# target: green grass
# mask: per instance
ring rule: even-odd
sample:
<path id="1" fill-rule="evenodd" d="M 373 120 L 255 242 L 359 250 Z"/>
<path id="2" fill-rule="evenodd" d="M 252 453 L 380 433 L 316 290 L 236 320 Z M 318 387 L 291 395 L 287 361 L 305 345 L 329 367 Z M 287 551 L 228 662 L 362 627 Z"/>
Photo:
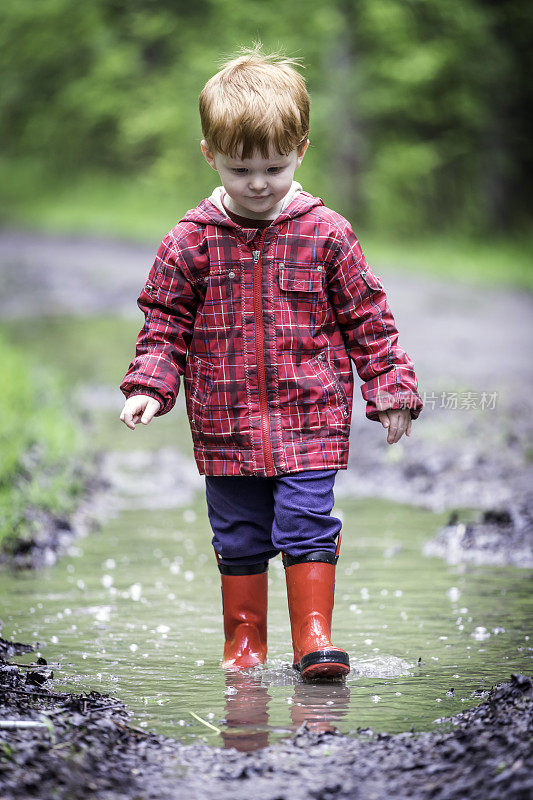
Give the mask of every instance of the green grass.
<path id="1" fill-rule="evenodd" d="M 193 183 L 174 185 L 169 181 L 139 176 L 123 177 L 96 173 L 76 175 L 68 180 L 51 180 L 43 166 L 31 161 L 8 162 L 0 159 L 0 184 L 3 188 L 0 198 L 0 220 L 3 225 L 41 230 L 46 232 L 122 237 L 156 244 L 187 210 L 201 199 Z M 533 291 L 532 235 L 511 237 L 469 238 L 463 234 L 446 232 L 408 237 L 401 241 L 382 231 L 364 231 L 353 218 L 353 224 L 369 261 L 379 273 L 381 267 L 405 272 L 437 276 L 447 280 L 485 285 L 501 285 Z"/>
<path id="2" fill-rule="evenodd" d="M 11 537 L 20 538 L 31 535 L 38 522 L 32 521 L 41 510 L 60 516 L 72 511 L 83 489 L 84 475 L 80 465 L 86 452 L 85 438 L 80 421 L 70 407 L 66 392 L 59 379 L 50 375 L 49 369 L 29 361 L 25 351 L 8 344 L 4 337 L 0 336 L 0 356 L 3 374 L 2 409 L 0 417 L 0 449 L 2 453 L 0 464 L 0 543 L 5 545 Z"/>
<path id="3" fill-rule="evenodd" d="M 114 393 L 115 409 L 108 400 L 101 408 L 94 401 L 89 403 L 92 422 L 91 445 L 98 450 L 124 450 L 144 448 L 154 449 L 166 447 L 172 442 L 192 458 L 192 443 L 188 420 L 184 407 L 183 385 L 176 407 L 172 413 L 154 420 L 148 427 L 138 426 L 133 433 L 118 418 L 124 399 L 119 387 L 129 363 L 135 352 L 135 340 L 142 322 L 141 312 L 132 320 L 115 317 L 45 317 L 33 319 L 30 326 L 26 319 L 13 319 L 7 323 L 0 323 L 0 335 L 4 334 L 8 342 L 19 344 L 34 362 L 46 362 L 54 372 L 68 376 L 68 385 L 64 391 L 71 395 L 81 390 L 90 401 L 91 385 L 100 388 L 107 385 Z"/>
<path id="4" fill-rule="evenodd" d="M 189 199 L 184 193 L 183 186 L 177 187 L 142 176 L 125 177 L 94 173 L 81 173 L 67 180 L 51 179 L 44 169 L 32 161 L 8 162 L 0 158 L 0 219 L 3 225 L 41 230 L 47 232 L 120 237 L 153 242 L 161 238 L 196 201 L 192 189 Z"/>
<path id="5" fill-rule="evenodd" d="M 459 283 L 465 282 L 483 285 L 503 285 L 508 287 L 533 291 L 533 240 L 527 236 L 477 241 L 460 236 L 448 235 L 421 237 L 400 242 L 388 242 L 371 233 L 360 240 L 370 265 L 375 265 L 378 274 L 381 267 L 408 273 L 430 275 Z"/>

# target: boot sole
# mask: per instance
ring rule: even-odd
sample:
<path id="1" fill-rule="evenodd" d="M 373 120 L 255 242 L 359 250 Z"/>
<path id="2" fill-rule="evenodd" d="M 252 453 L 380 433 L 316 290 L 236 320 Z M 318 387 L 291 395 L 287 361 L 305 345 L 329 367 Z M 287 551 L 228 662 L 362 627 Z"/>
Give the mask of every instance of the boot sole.
<path id="1" fill-rule="evenodd" d="M 344 651 L 336 650 L 323 650 L 309 653 L 302 657 L 301 661 L 296 667 L 300 672 L 303 678 L 308 679 L 335 678 L 341 678 L 346 676 L 350 671 L 349 657 Z"/>

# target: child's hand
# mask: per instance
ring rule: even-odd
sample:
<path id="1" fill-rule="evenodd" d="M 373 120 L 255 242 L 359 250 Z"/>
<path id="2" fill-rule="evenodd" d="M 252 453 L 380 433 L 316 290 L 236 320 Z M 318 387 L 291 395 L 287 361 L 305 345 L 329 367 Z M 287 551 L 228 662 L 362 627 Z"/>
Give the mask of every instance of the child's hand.
<path id="1" fill-rule="evenodd" d="M 126 400 L 120 418 L 128 428 L 134 430 L 137 422 L 147 425 L 160 408 L 161 404 L 154 398 L 150 396 L 139 394 L 131 397 Z"/>
<path id="2" fill-rule="evenodd" d="M 409 409 L 387 409 L 389 410 L 379 411 L 378 414 L 383 427 L 388 428 L 387 443 L 392 444 L 400 440 L 404 432 L 408 437 L 411 432 L 412 421 Z"/>

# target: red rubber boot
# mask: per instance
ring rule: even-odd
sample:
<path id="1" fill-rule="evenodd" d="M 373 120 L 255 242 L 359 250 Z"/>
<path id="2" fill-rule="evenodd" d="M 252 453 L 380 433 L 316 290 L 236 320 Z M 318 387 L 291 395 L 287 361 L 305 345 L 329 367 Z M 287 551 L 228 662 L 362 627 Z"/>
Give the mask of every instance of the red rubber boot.
<path id="1" fill-rule="evenodd" d="M 267 574 L 268 562 L 237 568 L 218 563 L 221 576 L 225 642 L 223 658 L 221 666 L 228 669 L 237 670 L 255 666 L 265 662 L 267 653 L 267 609 L 268 579 Z M 244 569 L 252 571 L 245 574 L 234 574 L 237 570 L 242 573 Z"/>
<path id="2" fill-rule="evenodd" d="M 294 559 L 288 556 L 283 557 L 286 575 L 287 593 L 294 654 L 294 666 L 305 679 L 341 678 L 347 675 L 350 670 L 348 655 L 345 651 L 332 645 L 330 637 L 334 594 L 336 556 L 326 553 L 313 553 L 305 557 L 311 560 Z M 317 557 L 329 559 L 333 562 L 312 560 Z"/>

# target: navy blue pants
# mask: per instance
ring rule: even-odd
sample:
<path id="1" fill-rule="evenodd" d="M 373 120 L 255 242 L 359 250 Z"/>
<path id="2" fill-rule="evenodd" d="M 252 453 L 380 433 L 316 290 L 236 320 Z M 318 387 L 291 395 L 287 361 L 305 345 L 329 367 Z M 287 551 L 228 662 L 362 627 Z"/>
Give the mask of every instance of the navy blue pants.
<path id="1" fill-rule="evenodd" d="M 206 476 L 206 493 L 209 518 L 213 532 L 212 544 L 222 563 L 233 566 L 253 564 L 272 558 L 281 552 L 293 557 L 301 557 L 313 552 L 320 551 L 335 553 L 342 521 L 330 515 L 334 504 L 333 488 L 337 470 L 311 470 L 273 477 L 245 476 Z"/>

